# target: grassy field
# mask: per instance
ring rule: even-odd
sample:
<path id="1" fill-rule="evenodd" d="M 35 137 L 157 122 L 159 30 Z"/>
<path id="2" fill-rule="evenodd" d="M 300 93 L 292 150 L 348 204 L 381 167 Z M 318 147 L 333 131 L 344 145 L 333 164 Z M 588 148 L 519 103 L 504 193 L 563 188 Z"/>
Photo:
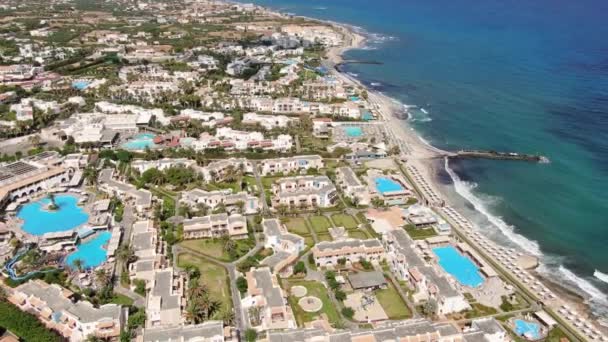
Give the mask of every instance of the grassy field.
<path id="1" fill-rule="evenodd" d="M 209 289 L 212 298 L 215 298 L 221 300 L 225 308 L 229 309 L 232 308 L 232 302 L 227 271 L 221 266 L 220 266 L 189 253 L 181 253 L 178 257 L 178 266 L 182 268 L 193 266 L 198 268 L 201 275 L 199 279 L 199 282 L 206 285 Z"/>
<path id="2" fill-rule="evenodd" d="M 333 240 L 330 235 L 331 234 L 325 233 L 321 233 L 317 234 L 318 241 L 333 241 Z"/>
<path id="3" fill-rule="evenodd" d="M 420 229 L 409 225 L 405 227 L 406 231 L 411 238 L 415 240 L 420 240 L 435 236 L 437 235 L 437 234 L 433 228 Z"/>
<path id="4" fill-rule="evenodd" d="M 350 230 L 348 231 L 347 232 L 349 237 L 356 239 L 367 239 L 369 238 L 367 234 L 364 231 Z"/>
<path id="5" fill-rule="evenodd" d="M 329 228 L 332 226 L 329 220 L 324 216 L 312 216 L 308 218 L 311 225 L 315 232 L 320 233 L 327 233 Z"/>
<path id="6" fill-rule="evenodd" d="M 312 248 L 313 247 L 315 243 L 313 237 L 311 236 L 306 236 L 305 239 L 305 243 L 308 248 Z"/>
<path id="7" fill-rule="evenodd" d="M 303 236 L 310 235 L 310 231 L 309 230 L 305 219 L 303 218 L 290 218 L 285 224 L 289 232 Z"/>
<path id="8" fill-rule="evenodd" d="M 334 324 L 340 320 L 340 317 L 335 304 L 331 300 L 328 295 L 327 290 L 321 283 L 314 281 L 310 281 L 294 279 L 287 279 L 282 281 L 285 289 L 288 289 L 292 286 L 300 285 L 306 287 L 308 291 L 308 295 L 318 297 L 323 302 L 323 306 L 321 310 L 315 313 L 310 313 L 303 311 L 297 302 L 299 299 L 293 296 L 289 296 L 289 301 L 295 316 L 297 322 L 300 327 L 303 327 L 305 322 L 309 322 L 315 320 L 324 313 L 327 317 L 330 323 Z"/>
<path id="9" fill-rule="evenodd" d="M 112 303 L 125 306 L 129 306 L 133 305 L 133 300 L 130 298 L 124 295 L 117 293 L 115 293 L 113 299 L 112 297 L 111 303 Z"/>
<path id="10" fill-rule="evenodd" d="M 346 228 L 347 229 L 353 229 L 357 228 L 358 224 L 354 217 L 350 215 L 342 214 L 336 214 L 331 216 L 331 218 L 336 226 L 340 227 L 341 226 Z"/>
<path id="11" fill-rule="evenodd" d="M 401 297 L 397 291 L 389 281 L 387 289 L 380 289 L 375 292 L 376 297 L 390 319 L 403 319 L 408 318 L 412 316 L 406 304 Z"/>
<path id="12" fill-rule="evenodd" d="M 194 240 L 187 240 L 180 243 L 181 245 L 218 260 L 227 262 L 235 260 L 225 251 L 223 242 L 219 239 L 196 239 Z M 245 254 L 255 246 L 255 241 L 248 239 L 242 239 L 240 240 L 234 240 L 237 246 L 236 249 L 237 253 L 236 254 L 237 258 Z"/>

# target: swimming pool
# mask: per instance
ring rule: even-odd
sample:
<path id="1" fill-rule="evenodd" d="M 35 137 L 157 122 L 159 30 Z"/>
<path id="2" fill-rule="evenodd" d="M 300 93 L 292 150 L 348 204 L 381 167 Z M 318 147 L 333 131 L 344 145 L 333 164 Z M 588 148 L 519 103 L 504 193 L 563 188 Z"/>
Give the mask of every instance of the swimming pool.
<path id="1" fill-rule="evenodd" d="M 151 148 L 156 146 L 153 142 L 155 135 L 151 133 L 143 133 L 137 135 L 127 142 L 121 145 L 125 148 L 131 150 L 143 150 L 147 148 Z"/>
<path id="2" fill-rule="evenodd" d="M 537 323 L 527 321 L 519 319 L 514 319 L 515 327 L 515 332 L 520 336 L 526 337 L 526 338 L 535 340 L 540 338 L 540 325 Z"/>
<path id="3" fill-rule="evenodd" d="M 389 192 L 397 191 L 401 191 L 404 190 L 403 186 L 396 181 L 390 178 L 384 177 L 377 177 L 379 178 L 375 178 L 375 186 L 378 192 L 382 194 Z"/>
<path id="4" fill-rule="evenodd" d="M 458 252 L 453 246 L 447 246 L 443 247 L 439 247 L 433 248 L 433 252 L 439 257 L 439 265 L 448 273 L 455 277 L 457 281 L 466 286 L 473 287 L 477 287 L 481 285 L 484 280 L 479 271 L 478 267 L 467 257 Z"/>
<path id="5" fill-rule="evenodd" d="M 81 80 L 80 81 L 76 81 L 72 83 L 72 87 L 73 87 L 78 90 L 83 90 L 87 88 L 90 84 L 90 82 L 89 81 Z"/>
<path id="6" fill-rule="evenodd" d="M 84 268 L 93 268 L 98 266 L 107 260 L 107 252 L 103 245 L 107 244 L 111 237 L 111 232 L 105 231 L 99 233 L 92 239 L 84 243 L 79 244 L 76 251 L 68 256 L 66 259 L 66 264 L 71 267 L 74 267 L 74 261 L 78 259 L 82 260 Z"/>
<path id="7" fill-rule="evenodd" d="M 38 201 L 29 203 L 21 207 L 16 216 L 24 221 L 21 228 L 25 231 L 33 235 L 43 235 L 44 233 L 66 231 L 75 228 L 87 222 L 90 216 L 81 208 L 77 205 L 78 201 L 77 197 L 69 195 L 59 195 L 55 197 L 55 203 L 58 205 L 59 209 L 51 211 L 44 209 L 50 202 L 49 198 L 45 198 Z"/>
<path id="8" fill-rule="evenodd" d="M 363 131 L 361 127 L 355 126 L 347 126 L 349 127 L 345 127 L 344 130 L 347 136 L 352 138 L 359 137 L 363 135 Z"/>

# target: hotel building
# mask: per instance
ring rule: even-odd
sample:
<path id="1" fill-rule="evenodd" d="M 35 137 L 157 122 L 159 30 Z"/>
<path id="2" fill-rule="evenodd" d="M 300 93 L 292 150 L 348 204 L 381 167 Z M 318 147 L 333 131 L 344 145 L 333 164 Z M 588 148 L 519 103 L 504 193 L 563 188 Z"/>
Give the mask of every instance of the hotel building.
<path id="1" fill-rule="evenodd" d="M 242 304 L 249 322 L 254 329 L 261 331 L 279 329 L 291 329 L 298 328 L 292 311 L 290 307 L 287 303 L 286 297 L 277 280 L 276 276 L 272 274 L 269 268 L 265 267 L 264 268 L 252 269 L 246 275 L 247 284 L 248 284 L 247 296 L 242 299 Z M 255 312 L 259 311 L 259 316 L 255 317 L 249 312 Z M 260 310 L 251 310 L 255 307 Z"/>
<path id="2" fill-rule="evenodd" d="M 336 174 L 337 186 L 339 186 L 347 197 L 354 203 L 356 203 L 359 205 L 368 205 L 370 202 L 370 198 L 369 193 L 366 186 L 360 181 L 354 171 L 349 167 L 341 167 L 336 169 Z"/>
<path id="3" fill-rule="evenodd" d="M 293 172 L 311 169 L 319 169 L 324 166 L 323 159 L 317 155 L 309 155 L 305 156 L 299 156 L 283 158 L 269 159 L 263 160 L 260 165 L 261 175 L 264 176 L 280 173 L 287 174 Z"/>
<path id="4" fill-rule="evenodd" d="M 386 258 L 386 254 L 381 242 L 376 239 L 359 240 L 355 239 L 349 239 L 340 241 L 324 241 L 316 244 L 311 250 L 317 266 L 337 265 L 340 259 L 345 259 L 347 263 L 355 263 L 363 259 L 373 263 L 378 263 Z"/>
<path id="5" fill-rule="evenodd" d="M 334 206 L 338 199 L 338 195 L 335 187 L 331 181 L 327 176 L 298 176 L 296 177 L 289 177 L 280 179 L 272 185 L 272 191 L 274 195 L 272 206 L 275 208 L 280 205 L 286 205 L 290 207 L 320 207 L 322 208 Z"/>
<path id="6" fill-rule="evenodd" d="M 247 221 L 245 217 L 239 214 L 233 214 L 229 215 L 225 213 L 221 213 L 200 217 L 194 217 L 183 221 L 183 239 L 217 238 L 224 236 L 228 236 L 232 238 L 246 238 L 248 233 L 247 228 Z"/>
<path id="7" fill-rule="evenodd" d="M 120 305 L 112 304 L 106 304 L 96 308 L 90 302 L 74 300 L 74 293 L 56 284 L 50 285 L 41 280 L 31 280 L 14 289 L 8 300 L 22 310 L 33 314 L 47 327 L 56 331 L 70 341 L 83 341 L 89 336 L 94 336 L 104 339 L 117 339 L 120 335 L 125 319 L 123 311 Z"/>

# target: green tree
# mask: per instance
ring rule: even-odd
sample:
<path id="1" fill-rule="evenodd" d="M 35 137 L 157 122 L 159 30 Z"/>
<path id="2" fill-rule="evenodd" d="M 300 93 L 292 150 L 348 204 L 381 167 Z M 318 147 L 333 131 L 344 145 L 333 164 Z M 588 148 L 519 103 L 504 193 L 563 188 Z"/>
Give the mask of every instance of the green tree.
<path id="1" fill-rule="evenodd" d="M 350 319 L 352 319 L 354 316 L 354 310 L 352 308 L 348 307 L 344 307 L 341 311 L 342 315 L 347 318 Z"/>
<path id="2" fill-rule="evenodd" d="M 293 271 L 296 274 L 300 274 L 304 275 L 308 272 L 307 271 L 304 261 L 300 261 L 295 264 Z"/>
<path id="3" fill-rule="evenodd" d="M 255 342 L 257 338 L 257 331 L 253 329 L 250 328 L 246 330 L 244 334 L 245 340 L 248 342 Z"/>
<path id="4" fill-rule="evenodd" d="M 241 276 L 237 278 L 236 283 L 237 288 L 241 294 L 243 294 L 247 292 L 248 286 L 246 279 L 242 276 Z"/>

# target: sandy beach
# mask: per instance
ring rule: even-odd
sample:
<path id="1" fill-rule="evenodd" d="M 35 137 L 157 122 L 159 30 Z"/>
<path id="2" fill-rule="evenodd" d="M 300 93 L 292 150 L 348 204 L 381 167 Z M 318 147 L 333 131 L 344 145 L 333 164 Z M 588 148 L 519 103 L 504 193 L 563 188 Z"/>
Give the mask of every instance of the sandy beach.
<path id="1" fill-rule="evenodd" d="M 379 115 L 379 120 L 384 121 L 388 136 L 392 144 L 400 146 L 401 150 L 400 160 L 406 160 L 408 165 L 414 167 L 428 187 L 439 196 L 446 205 L 451 205 L 445 200 L 446 196 L 440 193 L 438 183 L 438 169 L 442 164 L 441 160 L 446 152 L 425 143 L 407 122 L 394 116 L 394 111 L 403 111 L 402 104 L 387 96 L 366 87 L 360 81 L 347 74 L 339 71 L 334 67 L 345 60 L 341 57 L 346 51 L 363 47 L 366 41 L 365 37 L 347 26 L 336 23 L 330 23 L 345 34 L 344 46 L 329 48 L 324 64 L 333 74 L 347 82 L 359 87 L 366 88 L 369 102 Z M 593 319 L 591 311 L 584 298 L 570 290 L 559 285 L 543 276 L 536 271 L 531 271 L 532 275 L 557 294 L 557 300 L 547 305 L 556 311 L 564 304 L 576 310 L 584 319 Z M 608 329 L 593 321 L 596 328 L 604 333 L 608 333 Z M 479 245 L 474 247 L 480 249 Z"/>

